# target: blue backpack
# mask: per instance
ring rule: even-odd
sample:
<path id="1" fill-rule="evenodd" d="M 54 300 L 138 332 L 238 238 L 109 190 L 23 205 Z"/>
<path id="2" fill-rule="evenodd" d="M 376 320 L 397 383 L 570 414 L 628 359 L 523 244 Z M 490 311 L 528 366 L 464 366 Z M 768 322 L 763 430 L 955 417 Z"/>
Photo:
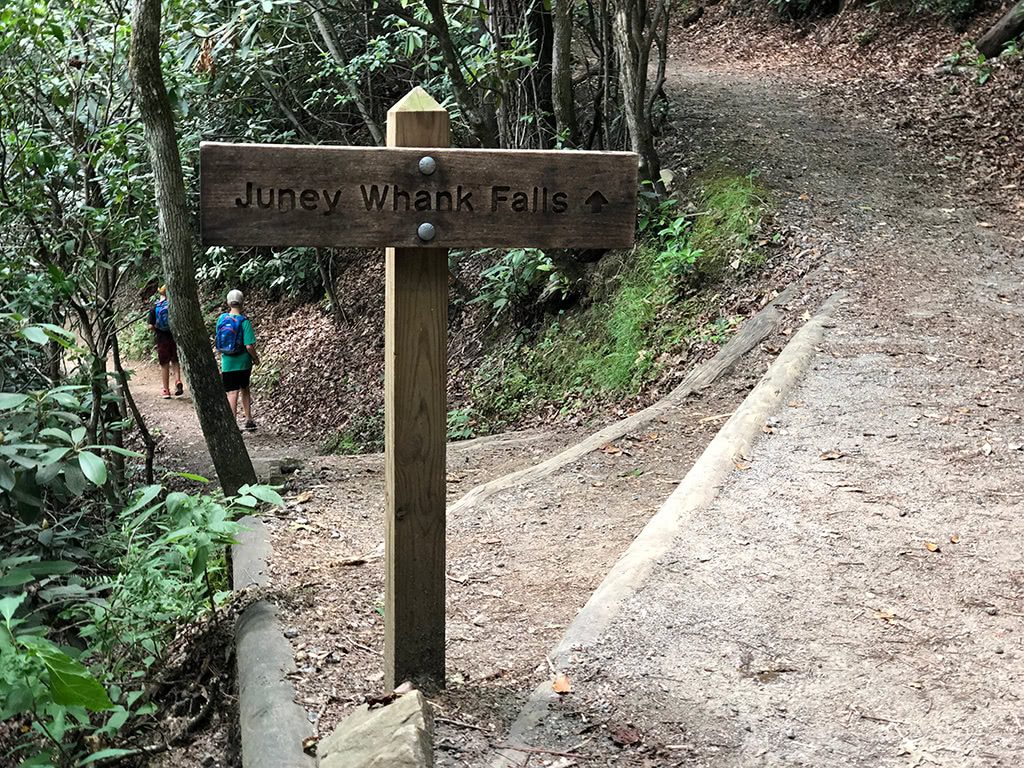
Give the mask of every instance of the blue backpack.
<path id="1" fill-rule="evenodd" d="M 158 301 L 155 307 L 155 327 L 161 331 L 170 331 L 168 299 L 163 299 Z"/>
<path id="2" fill-rule="evenodd" d="M 223 313 L 218 320 L 216 331 L 216 349 L 223 354 L 230 355 L 241 354 L 245 349 L 243 327 L 245 316 L 228 313 Z"/>

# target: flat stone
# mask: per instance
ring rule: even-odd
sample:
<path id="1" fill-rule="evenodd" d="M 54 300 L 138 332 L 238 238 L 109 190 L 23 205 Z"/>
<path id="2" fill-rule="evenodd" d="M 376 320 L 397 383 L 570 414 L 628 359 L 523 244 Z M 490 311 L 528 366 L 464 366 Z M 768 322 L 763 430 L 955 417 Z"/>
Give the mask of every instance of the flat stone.
<path id="1" fill-rule="evenodd" d="M 433 716 L 430 706 L 418 690 L 400 697 L 387 706 L 370 710 L 366 704 L 360 707 L 338 725 L 334 732 L 318 745 L 319 764 L 321 768 L 433 768 Z"/>

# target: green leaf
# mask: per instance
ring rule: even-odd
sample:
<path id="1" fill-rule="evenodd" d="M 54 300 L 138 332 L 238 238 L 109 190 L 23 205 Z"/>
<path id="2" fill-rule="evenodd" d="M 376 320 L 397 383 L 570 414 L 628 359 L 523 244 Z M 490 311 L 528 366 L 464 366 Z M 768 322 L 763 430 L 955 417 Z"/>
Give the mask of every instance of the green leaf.
<path id="1" fill-rule="evenodd" d="M 86 435 L 86 427 L 78 427 L 73 429 L 71 433 L 71 438 L 75 444 L 77 444 L 83 441 Z"/>
<path id="2" fill-rule="evenodd" d="M 20 768 L 54 768 L 53 755 L 53 750 L 48 749 L 40 752 L 25 760 L 20 763 Z"/>
<path id="3" fill-rule="evenodd" d="M 27 326 L 21 330 L 21 335 L 27 340 L 36 344 L 43 345 L 49 342 L 49 337 L 43 329 L 38 326 Z"/>
<path id="4" fill-rule="evenodd" d="M 10 491 L 15 487 L 16 479 L 14 473 L 6 462 L 0 462 L 0 489 L 6 492 Z"/>
<path id="5" fill-rule="evenodd" d="M 85 448 L 107 451 L 131 458 L 143 458 L 143 454 L 116 446 L 110 445 L 90 445 Z"/>
<path id="6" fill-rule="evenodd" d="M 58 428 L 49 427 L 44 429 L 39 432 L 39 437 L 53 437 L 64 441 L 71 445 L 75 443 L 71 435 L 67 432 Z"/>
<path id="7" fill-rule="evenodd" d="M 0 392 L 0 410 L 5 410 L 16 407 L 29 399 L 28 395 L 17 393 Z"/>
<path id="8" fill-rule="evenodd" d="M 27 564 L 21 567 L 38 576 L 43 576 L 62 575 L 70 573 L 78 567 L 78 564 L 67 560 L 56 560 L 54 561 L 40 561 Z"/>
<path id="9" fill-rule="evenodd" d="M 44 663 L 49 673 L 49 688 L 54 701 L 63 706 L 81 706 L 93 712 L 106 711 L 114 706 L 101 683 L 92 676 L 86 667 L 66 654 L 51 647 L 33 646 L 32 650 Z"/>
<path id="10" fill-rule="evenodd" d="M 246 485 L 239 489 L 240 494 L 246 494 L 254 497 L 269 504 L 283 506 L 284 502 L 278 493 L 268 486 L 262 485 Z"/>
<path id="11" fill-rule="evenodd" d="M 171 515 L 176 515 L 181 506 L 189 501 L 190 497 L 186 494 L 181 492 L 173 492 L 167 495 L 165 502 L 166 508 Z"/>
<path id="12" fill-rule="evenodd" d="M 4 618 L 6 622 L 10 622 L 21 603 L 27 598 L 27 594 L 23 593 L 16 596 L 10 596 L 0 599 L 0 613 Z"/>
<path id="13" fill-rule="evenodd" d="M 160 494 L 163 489 L 161 485 L 151 485 L 142 489 L 138 496 L 129 507 L 124 510 L 125 516 L 133 514 L 148 504 Z"/>
<path id="14" fill-rule="evenodd" d="M 210 483 L 209 479 L 200 475 L 186 472 L 172 472 L 168 474 L 180 477 L 186 479 L 205 484 Z"/>
<path id="15" fill-rule="evenodd" d="M 54 463 L 49 465 L 41 464 L 37 470 L 36 475 L 37 482 L 46 485 L 50 483 L 60 472 L 66 465 L 59 463 Z"/>
<path id="16" fill-rule="evenodd" d="M 137 750 L 118 748 L 108 748 L 92 754 L 78 763 L 78 766 L 85 766 L 104 759 L 136 754 Z"/>
<path id="17" fill-rule="evenodd" d="M 59 447 L 51 449 L 34 458 L 39 466 L 46 466 L 58 462 L 67 454 L 70 449 L 68 448 Z"/>
<path id="18" fill-rule="evenodd" d="M 259 502 L 254 498 L 250 496 L 239 496 L 234 499 L 234 503 L 244 506 L 248 508 L 255 508 Z"/>
<path id="19" fill-rule="evenodd" d="M 3 707 L 0 711 L 0 718 L 7 719 L 19 714 L 31 712 L 35 701 L 34 691 L 29 685 L 19 684 L 14 686 L 10 689 Z"/>
<path id="20" fill-rule="evenodd" d="M 74 340 L 75 337 L 73 333 L 57 325 L 49 323 L 40 323 L 38 326 L 54 334 L 63 336 L 69 339 Z"/>
<path id="21" fill-rule="evenodd" d="M 87 479 L 97 486 L 102 486 L 106 483 L 107 477 L 107 471 L 106 466 L 102 459 L 90 452 L 86 451 L 82 451 L 78 453 L 80 468 Z"/>
<path id="22" fill-rule="evenodd" d="M 77 465 L 70 463 L 64 463 L 64 479 L 69 491 L 75 496 L 80 496 L 86 491 L 86 479 L 82 472 Z"/>
<path id="23" fill-rule="evenodd" d="M 6 588 L 18 586 L 29 583 L 36 580 L 36 576 L 29 570 L 22 568 L 17 568 L 0 578 L 0 588 Z"/>

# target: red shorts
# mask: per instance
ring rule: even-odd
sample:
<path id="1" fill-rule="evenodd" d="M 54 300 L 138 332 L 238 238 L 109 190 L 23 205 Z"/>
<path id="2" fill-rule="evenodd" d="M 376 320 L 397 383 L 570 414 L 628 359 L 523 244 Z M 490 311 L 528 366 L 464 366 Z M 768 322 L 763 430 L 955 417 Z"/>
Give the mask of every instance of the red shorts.
<path id="1" fill-rule="evenodd" d="M 172 339 L 157 340 L 156 346 L 158 361 L 161 366 L 179 362 L 178 358 L 176 342 Z"/>

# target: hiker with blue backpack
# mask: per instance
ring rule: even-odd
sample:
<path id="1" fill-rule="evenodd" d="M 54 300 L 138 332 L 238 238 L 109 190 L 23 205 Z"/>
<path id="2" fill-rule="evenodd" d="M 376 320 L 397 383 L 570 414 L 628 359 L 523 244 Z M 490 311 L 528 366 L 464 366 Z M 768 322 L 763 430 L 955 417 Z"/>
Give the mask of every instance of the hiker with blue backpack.
<path id="1" fill-rule="evenodd" d="M 246 431 L 256 431 L 256 424 L 252 418 L 250 386 L 252 367 L 260 364 L 260 358 L 255 348 L 256 337 L 250 321 L 242 312 L 244 298 L 242 292 L 236 289 L 228 292 L 227 299 L 229 311 L 221 314 L 216 325 L 216 347 L 221 355 L 222 379 L 232 413 L 237 415 L 237 406 L 240 392 Z"/>
<path id="2" fill-rule="evenodd" d="M 160 286 L 159 291 L 159 299 L 149 312 L 149 327 L 154 333 L 155 345 L 162 378 L 162 398 L 167 399 L 171 398 L 170 383 L 170 373 L 174 373 L 176 384 L 174 395 L 179 397 L 183 395 L 183 386 L 176 344 L 171 331 L 169 320 L 169 309 L 165 286 Z"/>

